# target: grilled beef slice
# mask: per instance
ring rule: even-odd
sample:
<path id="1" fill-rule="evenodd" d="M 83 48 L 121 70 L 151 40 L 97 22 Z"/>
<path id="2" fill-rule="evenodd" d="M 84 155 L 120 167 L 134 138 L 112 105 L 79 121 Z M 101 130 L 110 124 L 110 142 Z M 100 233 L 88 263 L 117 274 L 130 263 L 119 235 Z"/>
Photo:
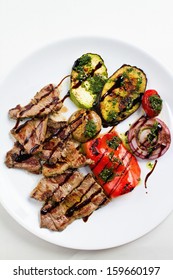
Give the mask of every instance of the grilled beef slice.
<path id="1" fill-rule="evenodd" d="M 11 150 L 7 153 L 6 160 L 6 165 L 9 167 L 16 167 L 24 169 L 28 171 L 33 172 L 35 162 L 35 170 L 39 169 L 39 174 L 42 170 L 43 176 L 49 177 L 64 173 L 69 169 L 74 169 L 93 163 L 88 159 L 76 148 L 80 144 L 71 139 L 71 135 L 69 126 L 65 127 L 60 127 L 59 133 L 55 136 L 50 134 L 49 137 L 44 140 L 46 132 L 47 124 L 47 116 L 46 118 L 40 119 L 33 118 L 33 119 L 27 121 L 11 131 L 13 135 L 16 139 L 18 144 Z M 31 156 L 35 154 L 35 157 Z"/>
<path id="2" fill-rule="evenodd" d="M 102 206 L 108 204 L 109 200 L 103 191 L 102 187 L 97 183 L 91 174 L 87 174 L 76 188 L 71 191 L 62 201 L 53 204 L 52 208 L 45 209 L 44 206 L 41 212 L 41 227 L 47 228 L 56 231 L 62 231 L 71 223 L 76 219 L 85 218 L 89 216 L 97 209 Z"/>
<path id="3" fill-rule="evenodd" d="M 25 106 L 18 105 L 14 108 L 10 110 L 9 111 L 9 116 L 14 119 L 21 119 L 33 117 L 38 116 L 36 117 L 41 117 L 47 115 L 52 112 L 59 111 L 63 104 L 60 100 L 59 97 L 59 89 L 53 85 L 49 84 L 41 89 L 39 92 L 37 92 L 33 99 Z"/>
<path id="4" fill-rule="evenodd" d="M 58 128 L 58 129 L 54 131 L 54 133 L 47 138 L 43 144 L 42 151 L 42 157 L 43 159 L 48 161 L 48 163 L 53 164 L 60 160 L 63 162 L 64 162 L 63 158 L 62 157 L 62 152 L 66 146 L 67 141 L 72 138 L 70 127 L 67 124 L 66 126 Z M 72 142 L 75 143 L 75 141 Z M 48 133 L 49 135 L 49 132 Z"/>
<path id="5" fill-rule="evenodd" d="M 72 177 L 70 176 L 74 173 L 73 172 L 72 170 L 69 170 L 64 173 L 60 175 L 54 176 L 56 177 L 44 178 L 46 177 L 41 178 L 41 179 L 38 184 L 34 189 L 31 194 L 31 197 L 37 200 L 42 201 L 48 201 L 49 197 L 52 201 L 52 197 L 55 193 L 55 192 L 59 190 L 60 186 L 61 186 L 66 182 L 68 182 L 68 179 Z M 62 198 L 61 196 L 60 200 Z M 70 183 L 72 183 L 71 181 Z"/>
<path id="6" fill-rule="evenodd" d="M 66 170 L 71 168 L 75 169 L 83 166 L 88 165 L 93 163 L 92 160 L 86 158 L 76 147 L 75 143 L 71 141 L 68 141 L 65 146 L 64 149 L 61 150 L 61 156 L 62 160 L 60 159 L 58 160 L 60 161 L 55 164 L 51 164 L 47 163 L 43 164 L 42 172 L 45 177 L 56 176 L 57 174 L 61 174 L 65 172 Z"/>
<path id="7" fill-rule="evenodd" d="M 47 123 L 48 119 L 47 117 L 45 118 L 46 117 L 39 119 L 38 118 L 34 118 L 23 123 L 16 128 L 11 129 L 11 133 L 16 140 L 20 143 L 28 154 L 37 152 L 40 147 L 40 145 L 44 142 L 46 134 L 47 128 Z"/>
<path id="8" fill-rule="evenodd" d="M 50 118 L 48 118 L 47 129 L 46 136 L 46 140 L 48 141 L 54 137 L 56 137 L 59 133 L 62 130 L 68 126 L 68 125 L 67 121 L 57 121 L 53 120 L 50 116 Z"/>
<path id="9" fill-rule="evenodd" d="M 78 170 L 74 171 L 70 174 L 68 174 L 68 175 L 62 184 L 57 185 L 57 186 L 52 193 L 52 195 L 46 201 L 43 207 L 42 208 L 42 212 L 46 213 L 52 209 L 58 204 L 74 189 L 83 181 L 83 176 Z M 47 179 L 49 179 L 48 177 Z"/>
<path id="10" fill-rule="evenodd" d="M 49 135 L 45 140 L 42 146 L 42 150 L 41 155 L 42 159 L 46 162 L 43 165 L 43 175 L 47 177 L 48 176 L 54 176 L 64 173 L 67 169 L 72 168 L 74 169 L 92 163 L 91 160 L 86 159 L 86 157 L 78 150 L 79 143 L 72 139 L 72 129 L 74 129 L 74 123 L 72 128 L 67 122 L 59 125 L 58 127 L 58 122 L 53 129 L 54 122 L 51 123 L 48 121 L 47 135 Z M 52 134 L 49 132 L 52 131 Z"/>
<path id="11" fill-rule="evenodd" d="M 5 164 L 10 168 L 15 168 L 24 169 L 32 173 L 38 174 L 41 173 L 41 169 L 42 167 L 40 161 L 40 160 L 37 156 L 29 154 L 26 153 L 18 142 L 17 141 L 14 145 L 14 146 L 6 155 Z"/>

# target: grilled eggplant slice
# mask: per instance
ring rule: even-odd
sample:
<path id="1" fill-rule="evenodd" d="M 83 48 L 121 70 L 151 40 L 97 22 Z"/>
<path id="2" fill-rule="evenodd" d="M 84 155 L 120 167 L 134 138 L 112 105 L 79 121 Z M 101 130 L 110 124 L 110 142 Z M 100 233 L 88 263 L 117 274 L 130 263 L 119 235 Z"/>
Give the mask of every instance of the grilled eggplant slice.
<path id="1" fill-rule="evenodd" d="M 81 56 L 81 57 L 76 60 L 72 68 L 71 76 L 70 95 L 71 100 L 80 108 L 84 108 L 88 109 L 92 108 L 97 99 L 98 95 L 100 94 L 107 79 L 108 78 L 107 69 L 102 58 L 97 54 L 88 53 Z"/>
<path id="2" fill-rule="evenodd" d="M 103 125 L 104 127 L 109 126 L 116 125 L 125 119 L 133 113 L 138 109 L 141 103 L 141 99 L 144 92 L 146 88 L 147 80 L 145 73 L 140 69 L 134 66 L 124 65 L 116 71 L 107 81 L 104 86 L 101 95 L 99 105 L 99 110 L 101 114 L 102 118 Z"/>

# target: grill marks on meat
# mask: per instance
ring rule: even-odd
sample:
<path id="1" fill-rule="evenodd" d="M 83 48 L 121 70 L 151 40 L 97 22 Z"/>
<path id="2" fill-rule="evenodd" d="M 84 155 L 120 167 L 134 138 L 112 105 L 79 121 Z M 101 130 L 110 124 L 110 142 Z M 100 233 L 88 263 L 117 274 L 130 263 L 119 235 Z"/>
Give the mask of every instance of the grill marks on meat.
<path id="1" fill-rule="evenodd" d="M 66 179 L 64 183 L 58 185 L 57 187 L 53 192 L 51 197 L 47 200 L 46 201 L 45 205 L 42 208 L 41 212 L 45 214 L 49 212 L 56 207 L 59 203 L 65 199 L 65 197 L 83 181 L 83 176 L 80 172 L 76 171 L 73 172 L 73 173 L 66 177 Z"/>
<path id="2" fill-rule="evenodd" d="M 56 111 L 60 110 L 63 104 L 60 100 L 59 97 L 59 88 L 54 86 L 50 84 L 41 89 L 39 92 L 37 92 L 33 99 L 30 102 L 30 103 L 25 106 L 18 105 L 14 108 L 10 110 L 9 111 L 9 116 L 14 119 L 19 119 L 35 117 L 35 116 L 40 117 L 44 116 Z"/>
<path id="3" fill-rule="evenodd" d="M 16 168 L 23 169 L 32 173 L 39 174 L 41 173 L 42 166 L 41 165 L 40 160 L 36 155 L 28 154 L 26 153 L 18 142 L 16 142 L 13 148 L 8 152 L 7 153 L 5 163 L 9 168 Z"/>
<path id="4" fill-rule="evenodd" d="M 48 118 L 47 129 L 46 137 L 46 141 L 49 141 L 47 140 L 51 139 L 56 136 L 59 132 L 61 130 L 67 126 L 67 122 L 65 121 L 59 121 L 59 122 L 52 120 L 54 119 Z"/>
<path id="5" fill-rule="evenodd" d="M 63 158 L 62 153 L 66 146 L 68 140 L 72 138 L 70 127 L 69 127 L 67 122 L 65 123 L 67 124 L 55 130 L 53 134 L 47 138 L 43 145 L 42 152 L 42 154 L 43 158 L 47 160 L 47 163 L 52 165 L 53 164 L 57 163 L 57 161 L 64 161 Z M 75 144 L 75 143 L 72 139 L 71 144 L 72 142 L 74 146 Z"/>
<path id="6" fill-rule="evenodd" d="M 11 133 L 15 139 L 21 146 L 22 154 L 25 153 L 25 159 L 31 158 L 31 154 L 35 155 L 41 164 L 44 176 L 55 176 L 64 172 L 70 168 L 74 169 L 91 163 L 91 161 L 86 159 L 86 157 L 80 153 L 80 151 L 76 149 L 78 145 L 72 138 L 72 132 L 83 122 L 81 117 L 70 123 L 66 122 L 60 122 L 58 123 L 50 118 L 49 114 L 58 109 L 62 106 L 63 102 L 68 95 L 68 93 L 60 102 L 59 97 L 59 89 L 51 84 L 40 90 L 34 97 L 29 104 L 23 107 L 19 105 L 9 111 L 10 117 L 18 120 L 15 126 L 11 131 Z M 12 157 L 13 149 L 7 153 L 9 157 L 11 154 L 11 159 L 15 159 L 10 166 L 17 167 L 20 165 L 16 163 L 16 159 L 13 155 Z M 28 118 L 22 124 L 18 124 L 23 118 Z M 24 169 L 24 165 L 24 156 L 21 163 Z M 29 167 L 27 164 L 27 169 L 29 172 Z"/>
<path id="7" fill-rule="evenodd" d="M 46 177 L 41 178 L 41 179 L 36 187 L 35 187 L 30 196 L 35 199 L 41 201 L 48 201 L 48 200 L 55 192 L 59 186 L 63 185 L 71 176 L 73 172 L 72 170 L 69 170 L 64 173 L 60 175 L 58 175 L 54 177 L 44 178 Z"/>
<path id="8" fill-rule="evenodd" d="M 85 222 L 91 214 L 96 210 L 101 207 L 105 205 L 110 201 L 104 192 L 102 188 L 95 180 L 91 174 L 88 174 L 84 177 L 79 171 L 75 170 L 69 170 L 64 173 L 55 177 L 46 178 L 42 178 L 36 187 L 31 193 L 31 197 L 36 199 L 40 201 L 45 201 L 45 203 L 41 210 L 40 216 L 41 222 L 41 227 L 47 228 L 51 230 L 58 231 L 62 231 L 70 224 L 75 220 L 82 218 Z"/>
<path id="9" fill-rule="evenodd" d="M 47 127 L 47 125 L 48 117 L 40 119 L 35 119 L 27 120 L 27 121 L 16 128 L 11 129 L 11 133 L 16 140 L 20 143 L 28 154 L 35 152 L 36 152 L 45 139 Z"/>
<path id="10" fill-rule="evenodd" d="M 32 119 L 27 121 L 16 128 L 12 129 L 11 133 L 17 141 L 18 145 L 17 150 L 18 157 L 16 161 L 16 147 L 8 152 L 6 158 L 6 165 L 12 167 L 21 168 L 25 169 L 25 166 L 27 171 L 30 171 L 28 163 L 25 165 L 25 160 L 29 161 L 28 159 L 30 158 L 36 163 L 37 167 L 39 162 L 39 170 L 42 170 L 43 175 L 47 177 L 53 176 L 64 173 L 67 169 L 75 169 L 92 163 L 92 161 L 88 159 L 82 154 L 78 148 L 79 144 L 72 139 L 70 127 L 66 121 L 60 124 L 56 124 L 57 128 L 51 129 L 53 128 L 49 127 L 49 122 L 47 117 L 40 119 Z M 22 158 L 22 164 L 19 165 L 19 154 L 20 156 L 20 161 Z M 32 164 L 31 169 L 32 173 L 34 167 Z M 51 125 L 53 125 L 53 121 L 51 121 Z M 10 164 L 8 163 L 10 157 Z M 52 134 L 50 133 L 53 130 Z"/>
<path id="11" fill-rule="evenodd" d="M 49 164 L 45 163 L 46 164 L 43 164 L 42 172 L 45 177 L 53 176 L 64 173 L 67 169 L 73 168 L 74 169 L 87 165 L 92 164 L 92 162 L 91 160 L 86 158 L 76 147 L 75 143 L 70 141 L 68 141 L 65 145 L 64 147 L 59 147 L 59 151 L 58 148 L 52 155 L 51 153 L 50 159 L 53 159 L 53 155 L 57 157 L 59 152 L 59 159 L 58 163 L 52 163 L 51 165 L 49 160 Z"/>
<path id="12" fill-rule="evenodd" d="M 75 220 L 81 218 L 85 221 L 95 210 L 108 203 L 109 199 L 104 192 L 102 188 L 95 180 L 90 173 L 85 176 L 76 169 L 93 163 L 91 160 L 86 158 L 80 151 L 79 143 L 72 139 L 72 132 L 83 122 L 82 115 L 70 123 L 63 121 L 58 123 L 49 117 L 51 113 L 58 110 L 62 107 L 63 100 L 59 100 L 59 89 L 50 84 L 39 91 L 30 102 L 29 104 L 23 107 L 19 105 L 9 111 L 10 117 L 17 120 L 15 127 L 10 131 L 15 140 L 14 146 L 6 155 L 5 164 L 10 168 L 20 168 L 36 174 L 42 173 L 44 177 L 39 182 L 32 192 L 31 197 L 45 203 L 41 210 L 41 227 L 47 228 L 52 230 L 61 231 L 65 229 L 70 224 Z"/>
<path id="13" fill-rule="evenodd" d="M 47 228 L 56 231 L 61 231 L 63 230 L 76 219 L 82 218 L 84 219 L 91 215 L 94 211 L 102 206 L 108 204 L 109 200 L 103 191 L 101 187 L 95 180 L 91 174 L 87 174 L 79 184 L 73 189 L 68 193 L 64 199 L 60 201 L 56 201 L 56 200 L 52 202 L 52 207 L 47 207 L 47 204 L 42 208 L 41 213 L 41 227 Z"/>
<path id="14" fill-rule="evenodd" d="M 52 120 L 46 116 L 47 117 L 29 119 L 20 125 L 12 129 L 11 132 L 16 141 L 20 144 L 17 149 L 21 148 L 21 153 L 21 154 L 25 154 L 22 159 L 22 167 L 24 170 L 25 164 L 24 166 L 25 159 L 31 158 L 31 155 L 35 155 L 44 176 L 55 176 L 63 173 L 67 170 L 71 168 L 75 169 L 92 163 L 90 159 L 89 161 L 78 149 L 79 143 L 72 139 L 71 126 L 66 122 L 57 122 Z M 11 162 L 13 159 L 13 163 L 9 166 L 18 168 L 19 164 L 17 163 L 13 154 L 13 149 L 8 152 L 8 158 L 11 154 Z M 29 171 L 29 165 L 27 165 L 27 171 Z M 6 159 L 7 167 L 9 160 Z M 75 126 L 73 122 L 73 130 Z M 33 169 L 33 165 L 31 171 L 31 173 Z M 18 149 L 18 154 L 20 153 Z"/>

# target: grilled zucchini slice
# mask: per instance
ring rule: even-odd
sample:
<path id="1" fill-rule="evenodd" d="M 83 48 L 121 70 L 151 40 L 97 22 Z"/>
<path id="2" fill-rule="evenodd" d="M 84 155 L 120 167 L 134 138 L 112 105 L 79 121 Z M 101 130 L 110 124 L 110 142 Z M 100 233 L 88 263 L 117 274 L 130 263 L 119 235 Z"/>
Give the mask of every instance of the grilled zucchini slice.
<path id="1" fill-rule="evenodd" d="M 70 93 L 70 97 L 73 102 L 79 107 L 88 109 L 92 108 L 102 90 L 105 83 L 108 77 L 107 70 L 103 60 L 98 54 L 86 53 L 76 60 L 72 68 L 71 76 Z"/>
<path id="2" fill-rule="evenodd" d="M 109 126 L 116 125 L 125 119 L 138 109 L 141 103 L 142 96 L 145 91 L 147 83 L 147 79 L 145 73 L 140 69 L 135 66 L 125 65 L 125 64 L 120 68 L 108 79 L 103 88 L 100 99 L 99 108 L 100 113 L 102 117 L 103 127 Z"/>

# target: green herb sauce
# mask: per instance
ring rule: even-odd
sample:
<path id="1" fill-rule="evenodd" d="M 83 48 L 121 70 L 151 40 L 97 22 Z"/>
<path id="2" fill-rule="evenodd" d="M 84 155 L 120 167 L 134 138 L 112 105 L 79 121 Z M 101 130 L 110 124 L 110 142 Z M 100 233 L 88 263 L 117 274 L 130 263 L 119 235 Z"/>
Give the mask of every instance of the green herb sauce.
<path id="1" fill-rule="evenodd" d="M 150 133 L 147 135 L 147 139 L 150 144 L 150 145 L 147 150 L 148 151 L 148 155 L 152 154 L 153 151 L 155 147 L 155 144 L 157 141 L 159 131 L 162 129 L 161 125 L 156 121 L 153 126 L 152 128 L 151 126 Z"/>
<path id="2" fill-rule="evenodd" d="M 112 102 L 112 105 L 114 108 L 117 103 L 117 98 L 115 97 L 111 99 L 113 100 L 109 101 Z"/>
<path id="3" fill-rule="evenodd" d="M 84 67 L 86 65 L 90 66 L 91 62 L 91 57 L 87 54 L 82 56 L 78 59 L 77 59 L 75 63 L 74 62 L 73 70 L 77 72 L 78 72 L 78 74 L 77 78 L 80 82 L 81 81 L 85 80 L 87 76 L 85 72 Z"/>
<path id="4" fill-rule="evenodd" d="M 109 154 L 109 158 L 112 163 L 119 163 L 117 164 L 122 165 L 123 164 L 122 160 L 121 160 L 114 155 L 114 152 L 112 152 Z"/>
<path id="5" fill-rule="evenodd" d="M 90 139 L 94 137 L 95 136 L 97 132 L 97 128 L 95 122 L 93 120 L 89 120 L 86 125 L 85 128 L 84 136 Z"/>
<path id="6" fill-rule="evenodd" d="M 158 122 L 156 121 L 153 125 L 150 130 L 150 132 L 147 136 L 147 140 L 151 143 L 152 143 L 154 139 L 157 139 L 159 130 L 160 130 L 160 126 Z"/>
<path id="7" fill-rule="evenodd" d="M 149 162 L 148 161 L 147 166 L 150 170 L 151 169 L 153 168 L 154 164 L 155 163 Z"/>
<path id="8" fill-rule="evenodd" d="M 111 110 L 108 112 L 107 119 L 107 121 L 110 122 L 114 120 L 116 120 L 117 116 L 117 113 L 115 111 Z"/>
<path id="9" fill-rule="evenodd" d="M 128 73 L 129 73 L 133 71 L 133 67 L 131 67 L 126 70 Z"/>
<path id="10" fill-rule="evenodd" d="M 162 100 L 159 96 L 155 95 L 151 95 L 149 98 L 150 105 L 154 111 L 159 112 L 161 111 L 162 107 Z"/>
<path id="11" fill-rule="evenodd" d="M 74 70 L 78 72 L 80 72 L 83 67 L 83 66 L 88 65 L 90 65 L 91 61 L 91 57 L 87 54 L 82 56 L 75 62 L 75 63 L 73 67 L 73 71 Z"/>
<path id="12" fill-rule="evenodd" d="M 103 181 L 106 182 L 111 181 L 111 179 L 112 179 L 114 174 L 112 169 L 106 168 L 104 168 L 101 172 L 99 176 L 100 176 Z"/>
<path id="13" fill-rule="evenodd" d="M 140 76 L 141 77 L 137 78 L 136 90 L 139 91 L 140 89 L 140 87 L 142 83 L 142 77 Z"/>
<path id="14" fill-rule="evenodd" d="M 108 140 L 107 141 L 107 145 L 111 148 L 115 150 L 116 150 L 122 141 L 121 140 L 118 136 L 114 136 L 112 139 Z"/>
<path id="15" fill-rule="evenodd" d="M 88 82 L 90 83 L 90 87 L 89 89 L 93 92 L 91 93 L 96 94 L 100 93 L 103 88 L 104 84 L 105 84 L 106 80 L 105 78 L 99 75 L 94 75 L 93 77 L 89 77 L 88 80 Z"/>
<path id="16" fill-rule="evenodd" d="M 124 72 L 123 71 L 122 76 L 124 79 L 129 79 L 129 77 L 128 73 Z"/>

